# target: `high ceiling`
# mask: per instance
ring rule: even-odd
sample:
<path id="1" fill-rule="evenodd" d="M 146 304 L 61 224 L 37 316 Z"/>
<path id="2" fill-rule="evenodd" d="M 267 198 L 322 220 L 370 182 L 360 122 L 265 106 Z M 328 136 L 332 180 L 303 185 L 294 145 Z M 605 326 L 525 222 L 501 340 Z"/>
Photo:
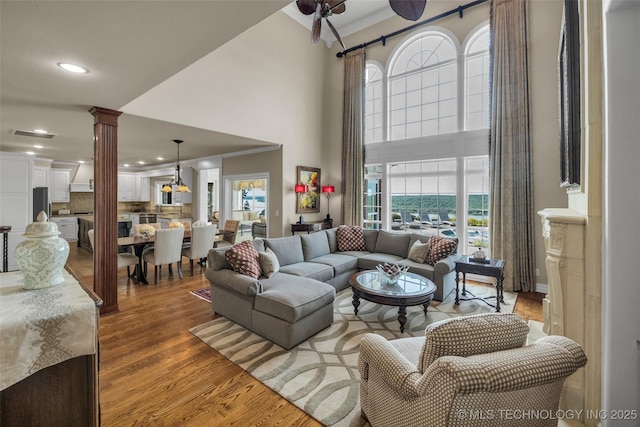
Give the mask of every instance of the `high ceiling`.
<path id="1" fill-rule="evenodd" d="M 93 155 L 93 119 L 88 111 L 94 106 L 120 110 L 133 100 L 142 98 L 148 91 L 284 7 L 285 12 L 309 28 L 312 19 L 299 13 L 295 4 L 288 0 L 196 1 L 10 1 L 2 0 L 0 4 L 0 55 L 0 150 L 6 152 L 34 152 L 37 157 L 69 162 L 90 161 Z M 185 139 L 180 148 L 181 159 L 191 159 L 269 146 L 271 143 L 178 124 L 125 113 L 119 119 L 118 144 L 119 164 L 145 162 L 146 166 L 165 164 L 175 160 L 176 146 L 170 140 Z M 332 16 L 331 21 L 343 37 L 392 15 L 388 0 L 349 0 L 346 14 Z M 88 68 L 90 73 L 77 75 L 62 70 L 56 65 L 60 62 L 71 62 Z M 56 136 L 51 139 L 14 135 L 15 130 L 29 131 L 44 129 Z M 329 45 L 334 36 L 324 27 L 321 35 Z"/>

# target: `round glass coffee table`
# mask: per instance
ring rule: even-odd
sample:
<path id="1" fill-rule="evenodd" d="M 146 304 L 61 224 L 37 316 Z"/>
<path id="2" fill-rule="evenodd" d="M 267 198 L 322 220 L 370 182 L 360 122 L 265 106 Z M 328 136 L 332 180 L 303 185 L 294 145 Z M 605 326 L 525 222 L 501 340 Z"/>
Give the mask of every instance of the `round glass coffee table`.
<path id="1" fill-rule="evenodd" d="M 349 281 L 353 291 L 353 305 L 356 316 L 361 298 L 374 303 L 399 307 L 398 318 L 400 325 L 400 333 L 404 332 L 404 326 L 406 322 L 406 307 L 410 306 L 423 305 L 425 314 L 436 290 L 436 286 L 432 281 L 414 273 L 405 272 L 399 276 L 397 282 L 391 283 L 386 277 L 376 270 L 366 270 L 353 275 Z"/>

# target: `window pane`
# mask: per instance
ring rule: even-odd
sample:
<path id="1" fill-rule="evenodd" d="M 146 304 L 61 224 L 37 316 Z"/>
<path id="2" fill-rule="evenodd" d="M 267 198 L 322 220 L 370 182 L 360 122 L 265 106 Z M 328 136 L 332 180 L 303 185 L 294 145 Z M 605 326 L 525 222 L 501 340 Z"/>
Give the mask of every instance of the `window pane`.
<path id="1" fill-rule="evenodd" d="M 421 123 L 419 122 L 414 122 L 412 123 L 408 123 L 406 126 L 406 133 L 405 138 L 416 138 L 421 136 L 422 134 L 422 130 Z"/>
<path id="2" fill-rule="evenodd" d="M 392 139 L 413 138 L 457 130 L 457 49 L 451 40 L 443 34 L 435 31 L 428 31 L 401 47 L 392 61 L 390 80 L 391 107 L 390 122 Z M 402 109 L 406 109 L 406 114 L 395 113 Z M 405 129 L 400 129 L 400 125 L 406 123 Z M 401 100 L 400 94 L 407 95 Z"/>
<path id="3" fill-rule="evenodd" d="M 365 92 L 364 120 L 365 126 L 365 143 L 380 142 L 381 138 L 376 138 L 376 136 L 382 132 L 374 132 L 374 128 L 382 126 L 382 121 L 375 116 L 381 116 L 383 108 L 382 105 L 382 72 L 378 66 L 371 64 L 367 64 L 366 69 Z"/>
<path id="4" fill-rule="evenodd" d="M 489 37 L 489 27 L 487 26 L 479 30 L 473 37 L 467 48 L 466 54 L 465 71 L 466 75 L 465 90 L 465 127 L 469 130 L 485 128 L 489 128 Z"/>

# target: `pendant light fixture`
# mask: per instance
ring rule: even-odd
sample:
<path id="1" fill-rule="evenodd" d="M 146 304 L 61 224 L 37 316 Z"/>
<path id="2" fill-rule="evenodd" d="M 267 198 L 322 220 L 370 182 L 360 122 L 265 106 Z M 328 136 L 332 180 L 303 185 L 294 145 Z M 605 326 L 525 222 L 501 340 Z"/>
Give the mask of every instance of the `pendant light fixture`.
<path id="1" fill-rule="evenodd" d="M 179 151 L 180 144 L 184 141 L 176 139 L 172 141 L 177 144 L 177 160 L 174 177 L 169 183 L 164 184 L 161 190 L 163 192 L 172 192 L 172 187 L 173 185 L 177 186 L 176 191 L 179 192 L 191 192 L 190 188 L 182 180 L 181 175 L 181 171 Z"/>

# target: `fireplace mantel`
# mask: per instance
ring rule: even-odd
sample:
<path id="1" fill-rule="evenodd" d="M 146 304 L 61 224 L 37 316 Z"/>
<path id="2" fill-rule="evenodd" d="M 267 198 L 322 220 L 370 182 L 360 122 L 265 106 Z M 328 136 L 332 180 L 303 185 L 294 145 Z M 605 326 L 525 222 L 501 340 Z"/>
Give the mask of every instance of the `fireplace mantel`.
<path id="1" fill-rule="evenodd" d="M 585 242 L 586 216 L 576 211 L 564 208 L 549 208 L 537 212 L 541 219 L 546 252 L 546 267 L 550 290 L 543 301 L 544 332 L 550 335 L 561 335 L 571 338 L 585 348 L 585 297 L 586 293 L 585 270 Z M 584 370 L 580 370 L 571 376 L 565 384 L 562 407 L 576 409 L 584 409 Z"/>

